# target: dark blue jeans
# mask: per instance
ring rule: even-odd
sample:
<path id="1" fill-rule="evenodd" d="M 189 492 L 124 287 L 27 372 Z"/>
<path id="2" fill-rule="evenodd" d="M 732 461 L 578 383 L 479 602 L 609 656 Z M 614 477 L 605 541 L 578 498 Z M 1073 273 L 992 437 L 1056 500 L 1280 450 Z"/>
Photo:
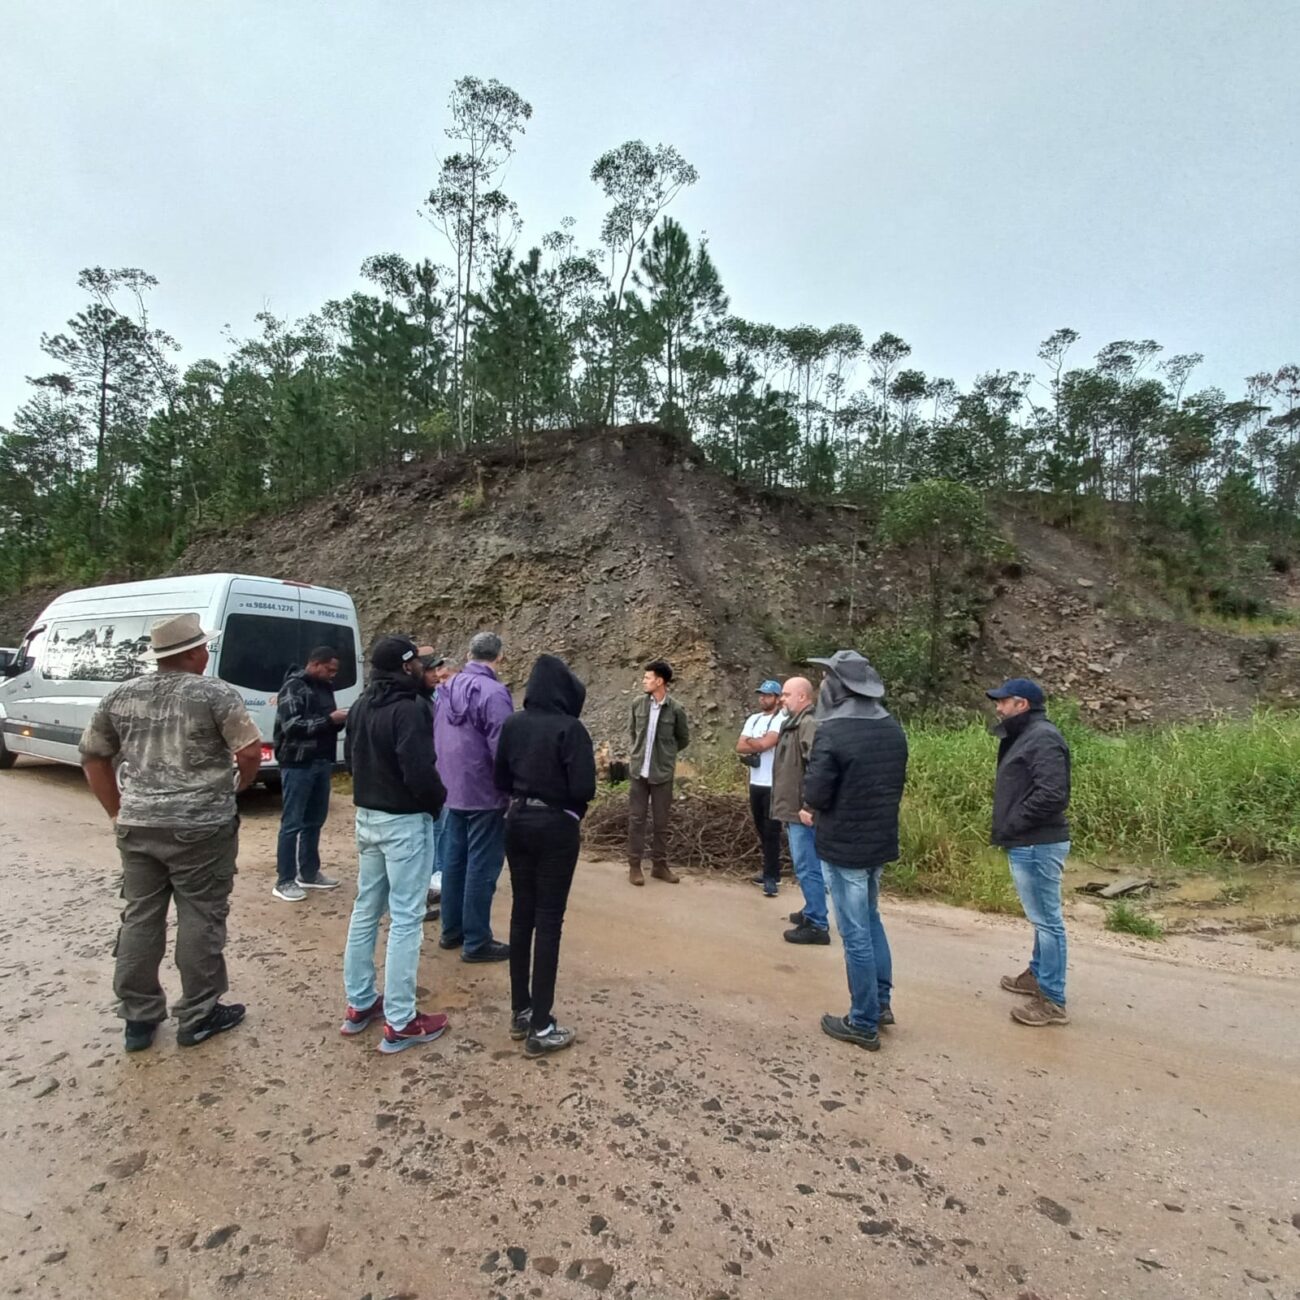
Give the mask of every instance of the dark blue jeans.
<path id="1" fill-rule="evenodd" d="M 319 838 L 328 814 L 333 763 L 319 759 L 308 766 L 281 768 L 282 816 L 277 848 L 277 880 L 281 885 L 299 878 L 313 881 L 320 871 Z"/>
<path id="2" fill-rule="evenodd" d="M 493 941 L 491 926 L 491 905 L 504 860 L 505 830 L 505 810 L 463 810 L 449 810 L 442 838 L 442 867 L 441 932 L 445 940 L 463 938 L 465 953 L 477 953 Z"/>

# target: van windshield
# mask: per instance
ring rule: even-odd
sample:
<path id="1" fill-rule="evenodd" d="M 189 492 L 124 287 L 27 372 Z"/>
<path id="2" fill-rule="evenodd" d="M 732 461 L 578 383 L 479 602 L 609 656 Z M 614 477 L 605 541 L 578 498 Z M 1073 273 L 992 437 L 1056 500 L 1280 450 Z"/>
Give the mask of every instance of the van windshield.
<path id="1" fill-rule="evenodd" d="M 356 646 L 353 629 L 348 625 L 251 614 L 230 614 L 226 620 L 220 644 L 218 677 L 242 688 L 270 695 L 278 691 L 289 671 L 304 666 L 309 653 L 318 646 L 330 646 L 338 650 L 340 668 L 333 686 L 335 690 L 343 690 L 357 684 Z"/>

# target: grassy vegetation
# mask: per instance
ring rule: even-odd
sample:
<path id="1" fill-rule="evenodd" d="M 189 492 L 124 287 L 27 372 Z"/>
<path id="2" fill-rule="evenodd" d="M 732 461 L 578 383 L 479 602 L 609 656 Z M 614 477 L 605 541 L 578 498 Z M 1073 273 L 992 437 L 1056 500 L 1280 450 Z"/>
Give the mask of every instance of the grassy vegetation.
<path id="1" fill-rule="evenodd" d="M 1137 863 L 1202 867 L 1269 860 L 1300 864 L 1300 716 L 1262 712 L 1249 719 L 1174 726 L 1115 736 L 1093 732 L 1079 722 L 1076 714 L 1058 709 L 1053 714 L 1071 743 L 1073 754 L 1072 824 L 1074 853 L 1122 858 Z M 908 727 L 912 756 L 902 819 L 902 861 L 888 871 L 892 886 L 902 892 L 936 896 L 988 910 L 1016 911 L 1017 904 L 1003 855 L 987 846 L 991 794 L 997 743 L 981 721 L 954 730 L 920 724 Z"/>
<path id="2" fill-rule="evenodd" d="M 1122 899 L 1107 909 L 1105 928 L 1110 931 L 1128 934 L 1147 939 L 1157 940 L 1165 937 L 1161 925 L 1142 909 Z"/>

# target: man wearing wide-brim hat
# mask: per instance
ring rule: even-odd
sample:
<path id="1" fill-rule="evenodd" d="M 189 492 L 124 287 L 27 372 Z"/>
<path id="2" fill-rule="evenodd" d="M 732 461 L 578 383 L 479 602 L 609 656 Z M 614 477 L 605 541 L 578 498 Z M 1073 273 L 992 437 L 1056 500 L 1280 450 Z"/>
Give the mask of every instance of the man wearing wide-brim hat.
<path id="1" fill-rule="evenodd" d="M 899 810 L 906 777 L 908 747 L 902 728 L 882 704 L 886 687 L 875 669 L 858 651 L 841 650 L 829 657 L 808 660 L 826 669 L 816 709 L 817 729 L 804 778 L 803 802 L 812 812 L 816 846 L 843 943 L 851 1003 L 847 1016 L 823 1015 L 822 1028 L 828 1035 L 870 1050 L 880 1048 L 879 1027 L 892 1024 L 892 958 L 879 910 L 880 879 L 884 866 L 899 857 Z"/>
<path id="2" fill-rule="evenodd" d="M 241 1023 L 246 1008 L 218 1001 L 228 987 L 224 953 L 227 917 L 239 843 L 236 792 L 250 786 L 260 767 L 261 736 L 236 689 L 205 674 L 213 633 L 204 630 L 196 613 L 174 615 L 153 624 L 147 654 L 158 670 L 129 680 L 104 697 L 81 737 L 80 748 L 88 784 L 114 823 L 122 866 L 124 907 L 116 947 L 114 984 L 128 1052 L 148 1048 L 168 1009 L 159 978 L 169 904 L 175 898 L 177 918 L 175 956 L 184 995 L 174 1006 L 180 1046 L 194 1046 Z"/>

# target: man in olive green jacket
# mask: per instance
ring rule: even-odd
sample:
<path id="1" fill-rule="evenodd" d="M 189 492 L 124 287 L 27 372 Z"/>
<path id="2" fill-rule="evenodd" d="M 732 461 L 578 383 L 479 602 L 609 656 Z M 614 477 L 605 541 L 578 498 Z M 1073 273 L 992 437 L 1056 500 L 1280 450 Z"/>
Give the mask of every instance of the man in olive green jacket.
<path id="1" fill-rule="evenodd" d="M 632 885 L 644 886 L 641 861 L 644 854 L 647 812 L 652 812 L 652 877 L 674 884 L 680 879 L 668 866 L 667 843 L 673 784 L 677 755 L 689 745 L 689 728 L 685 711 L 667 692 L 674 673 L 669 663 L 658 659 L 646 666 L 643 681 L 644 695 L 633 704 L 630 717 L 629 878 Z"/>

